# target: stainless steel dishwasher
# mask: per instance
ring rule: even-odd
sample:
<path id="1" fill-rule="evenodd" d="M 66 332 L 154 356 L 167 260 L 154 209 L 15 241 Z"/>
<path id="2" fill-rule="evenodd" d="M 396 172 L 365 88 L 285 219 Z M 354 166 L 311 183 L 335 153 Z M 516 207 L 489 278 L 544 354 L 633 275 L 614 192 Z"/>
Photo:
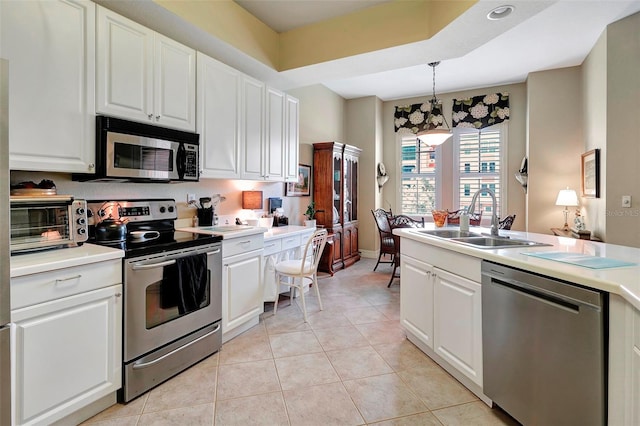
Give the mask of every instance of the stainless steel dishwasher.
<path id="1" fill-rule="evenodd" d="M 482 261 L 482 308 L 484 393 L 523 425 L 606 425 L 606 405 L 608 293 L 588 289 L 562 281 L 489 262 Z"/>

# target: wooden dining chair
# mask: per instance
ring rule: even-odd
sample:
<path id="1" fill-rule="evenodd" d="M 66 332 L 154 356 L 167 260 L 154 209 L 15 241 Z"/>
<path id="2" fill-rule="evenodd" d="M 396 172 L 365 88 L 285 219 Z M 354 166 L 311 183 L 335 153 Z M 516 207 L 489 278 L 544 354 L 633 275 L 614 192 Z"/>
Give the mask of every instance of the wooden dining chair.
<path id="1" fill-rule="evenodd" d="M 391 264 L 394 262 L 395 248 L 394 240 L 393 240 L 389 223 L 389 219 L 392 215 L 391 211 L 386 211 L 382 209 L 371 210 L 378 229 L 380 241 L 380 250 L 378 259 L 373 271 L 376 271 L 378 264 L 383 263 Z M 382 260 L 382 256 L 388 257 L 389 260 Z"/>
<path id="2" fill-rule="evenodd" d="M 510 230 L 512 225 L 515 220 L 516 216 L 516 213 L 512 215 L 506 216 L 506 217 L 498 222 L 498 227 L 499 229 Z"/>
<path id="3" fill-rule="evenodd" d="M 409 228 L 424 227 L 424 216 L 421 220 L 417 220 L 405 215 L 395 215 L 389 221 L 391 230 L 398 228 Z M 395 274 L 400 263 L 400 237 L 392 234 L 395 248 L 395 253 L 393 259 L 393 270 L 387 287 L 390 287 L 394 279 L 395 278 L 400 276 Z"/>
<path id="4" fill-rule="evenodd" d="M 460 216 L 464 211 L 464 209 L 461 209 L 453 211 L 448 211 L 447 220 L 447 224 L 452 225 L 458 225 L 460 222 Z M 469 224 L 473 226 L 480 226 L 482 215 L 482 209 L 476 213 L 472 214 L 469 219 Z"/>

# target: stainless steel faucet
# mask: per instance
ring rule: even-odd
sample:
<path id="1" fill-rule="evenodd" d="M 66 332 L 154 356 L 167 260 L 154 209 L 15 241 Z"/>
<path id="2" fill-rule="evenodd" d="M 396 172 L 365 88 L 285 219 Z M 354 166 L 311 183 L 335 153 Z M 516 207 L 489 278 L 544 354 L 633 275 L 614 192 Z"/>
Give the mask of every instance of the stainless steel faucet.
<path id="1" fill-rule="evenodd" d="M 488 188 L 482 188 L 475 192 L 473 196 L 467 213 L 470 217 L 474 213 L 474 209 L 477 199 L 481 193 L 486 192 L 491 196 L 492 200 L 492 208 L 491 231 L 491 236 L 499 236 L 498 223 L 499 220 L 497 214 L 497 205 L 496 196 L 494 191 Z"/>

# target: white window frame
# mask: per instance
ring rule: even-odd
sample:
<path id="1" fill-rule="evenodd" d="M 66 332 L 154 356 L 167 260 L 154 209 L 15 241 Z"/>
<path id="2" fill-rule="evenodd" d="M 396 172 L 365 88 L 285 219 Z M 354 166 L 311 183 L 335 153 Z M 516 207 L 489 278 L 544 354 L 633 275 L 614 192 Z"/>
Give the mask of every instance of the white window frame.
<path id="1" fill-rule="evenodd" d="M 500 170 L 499 174 L 500 184 L 500 202 L 497 214 L 500 218 L 504 217 L 503 212 L 507 211 L 508 177 L 508 122 L 504 122 L 481 130 L 485 131 L 488 130 L 500 132 Z M 457 127 L 453 129 L 452 181 L 453 203 L 458 206 L 460 205 L 460 195 L 458 190 L 460 181 L 460 134 L 479 133 L 477 129 Z M 483 215 L 482 221 L 482 225 L 487 225 L 491 223 L 491 218 Z"/>
<path id="2" fill-rule="evenodd" d="M 396 181 L 399 182 L 398 189 L 398 195 L 396 198 L 396 211 L 400 214 L 404 214 L 413 217 L 424 217 L 426 221 L 432 221 L 432 217 L 429 211 L 423 214 L 413 212 L 409 213 L 402 211 L 402 179 L 403 175 L 402 170 L 402 143 L 406 140 L 413 140 L 418 139 L 414 136 L 410 135 L 400 135 L 396 134 L 396 154 L 397 158 L 396 177 Z M 435 196 L 435 202 L 436 206 L 440 206 L 442 199 L 442 184 L 443 176 L 442 171 L 445 166 L 442 161 L 442 146 L 438 146 L 435 151 L 436 155 L 436 170 L 434 175 L 436 183 Z"/>

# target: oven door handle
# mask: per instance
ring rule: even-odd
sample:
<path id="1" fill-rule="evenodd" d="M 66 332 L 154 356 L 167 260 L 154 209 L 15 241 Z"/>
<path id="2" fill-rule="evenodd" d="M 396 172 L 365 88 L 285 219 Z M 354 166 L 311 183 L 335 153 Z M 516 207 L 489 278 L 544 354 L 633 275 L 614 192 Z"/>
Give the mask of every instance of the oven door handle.
<path id="1" fill-rule="evenodd" d="M 157 263 L 149 264 L 133 264 L 132 267 L 133 270 L 144 270 L 167 266 L 177 263 L 175 259 L 171 259 L 173 260 L 169 260 Z"/>
<path id="2" fill-rule="evenodd" d="M 186 348 L 218 332 L 221 328 L 221 324 L 218 324 L 215 329 L 208 333 L 196 339 L 165 354 L 158 358 L 148 362 L 142 363 L 134 363 L 132 368 L 135 370 L 139 369 L 143 369 L 154 365 Z"/>
<path id="3" fill-rule="evenodd" d="M 206 252 L 207 256 L 209 256 L 217 254 L 221 252 L 221 249 L 217 249 L 213 251 Z"/>

